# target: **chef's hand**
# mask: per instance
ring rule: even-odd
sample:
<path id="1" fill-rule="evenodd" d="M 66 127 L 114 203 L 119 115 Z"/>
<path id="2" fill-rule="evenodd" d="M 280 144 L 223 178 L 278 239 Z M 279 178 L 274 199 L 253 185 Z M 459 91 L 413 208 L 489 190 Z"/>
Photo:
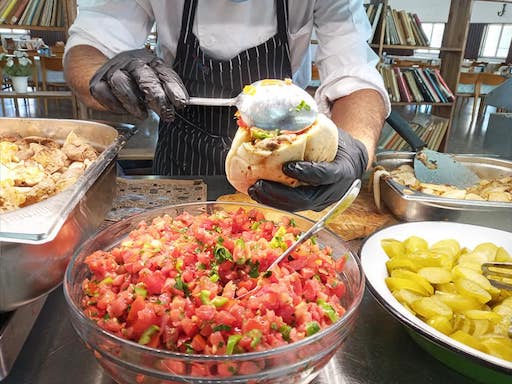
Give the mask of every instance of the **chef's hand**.
<path id="1" fill-rule="evenodd" d="M 283 172 L 288 176 L 295 178 L 308 185 L 293 188 L 276 182 L 259 180 L 247 190 L 251 198 L 263 204 L 289 211 L 314 210 L 319 211 L 339 200 L 352 184 L 355 179 L 361 179 L 368 163 L 368 154 L 364 144 L 340 129 L 339 134 L 337 153 L 333 162 L 311 162 L 305 161 L 289 162 L 283 165 Z"/>
<path id="2" fill-rule="evenodd" d="M 166 64 L 147 49 L 139 49 L 123 52 L 118 54 L 101 66 L 92 78 L 89 85 L 91 94 L 98 102 L 111 111 L 117 113 L 129 113 L 140 119 L 147 117 L 147 110 L 150 109 L 157 113 L 163 121 L 173 121 L 175 114 L 175 108 L 183 107 L 185 102 L 189 97 L 181 78 Z"/>

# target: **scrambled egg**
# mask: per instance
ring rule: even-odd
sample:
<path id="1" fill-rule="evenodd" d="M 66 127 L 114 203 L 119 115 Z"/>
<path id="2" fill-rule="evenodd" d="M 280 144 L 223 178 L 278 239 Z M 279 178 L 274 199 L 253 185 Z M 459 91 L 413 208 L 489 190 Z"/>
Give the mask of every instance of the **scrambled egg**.
<path id="1" fill-rule="evenodd" d="M 97 158 L 98 154 L 93 147 L 71 132 L 62 145 L 51 139 L 36 136 L 24 137 L 0 137 L 0 212 L 6 212 L 38 202 L 51 196 L 61 191 L 74 183 L 90 164 Z"/>

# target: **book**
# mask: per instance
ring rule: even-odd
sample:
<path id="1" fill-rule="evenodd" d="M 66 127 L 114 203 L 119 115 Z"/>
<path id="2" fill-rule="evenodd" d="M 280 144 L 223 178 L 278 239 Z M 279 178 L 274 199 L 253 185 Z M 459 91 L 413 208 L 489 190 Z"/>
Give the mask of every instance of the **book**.
<path id="1" fill-rule="evenodd" d="M 394 45 L 425 46 L 429 45 L 427 36 L 423 30 L 418 16 L 403 10 L 399 11 L 388 6 L 384 7 L 384 2 L 365 4 L 366 12 L 371 28 L 371 33 L 368 42 L 379 43 L 382 31 L 380 27 L 384 21 L 385 23 L 383 44 Z"/>
<path id="2" fill-rule="evenodd" d="M 446 103 L 449 102 L 448 98 L 440 88 L 436 78 L 435 80 L 435 75 L 432 74 L 430 69 L 426 67 L 423 71 L 425 76 L 428 80 L 431 86 L 440 99 L 440 102 Z"/>
<path id="3" fill-rule="evenodd" d="M 400 94 L 400 101 L 408 102 L 412 102 L 412 97 L 408 88 L 405 82 L 405 80 L 401 71 L 399 67 L 394 67 L 393 69 L 395 73 L 397 80 L 398 85 Z"/>
<path id="4" fill-rule="evenodd" d="M 22 0 L 16 0 L 13 7 L 10 10 L 7 14 L 5 19 L 4 22 L 4 23 L 9 24 L 11 21 L 12 17 L 20 6 L 20 5 L 22 2 Z"/>
<path id="5" fill-rule="evenodd" d="M 38 5 L 39 1 L 45 1 L 43 0 L 31 0 L 22 15 L 18 24 L 26 25 L 30 25 L 30 18 L 33 17 L 33 13 L 34 13 Z"/>
<path id="6" fill-rule="evenodd" d="M 53 7 L 51 16 L 49 24 L 51 26 L 57 26 L 57 18 L 58 10 L 61 5 L 60 5 L 58 0 L 53 0 Z"/>
<path id="7" fill-rule="evenodd" d="M 432 96 L 429 90 L 423 80 L 417 68 L 415 68 L 412 70 L 416 82 L 421 93 L 425 101 L 432 102 L 436 101 L 435 100 L 433 96 Z"/>
<path id="8" fill-rule="evenodd" d="M 407 45 L 407 40 L 404 29 L 400 20 L 399 14 L 397 10 L 393 9 L 392 8 L 392 12 L 394 25 L 397 30 L 398 35 L 400 43 L 400 45 Z"/>
<path id="9" fill-rule="evenodd" d="M 439 70 L 436 67 L 434 70 L 435 75 L 439 82 L 444 88 L 444 93 L 445 91 L 448 96 L 448 99 L 451 101 L 455 100 L 455 97 L 451 90 L 449 88 L 444 80 L 441 75 Z"/>
<path id="10" fill-rule="evenodd" d="M 377 4 L 371 9 L 374 9 L 373 14 L 371 19 L 370 17 L 371 27 L 371 33 L 370 37 L 367 42 L 369 42 L 373 41 L 373 39 L 381 18 L 381 14 L 383 6 L 382 2 Z M 370 4 L 371 7 L 375 4 Z"/>
<path id="11" fill-rule="evenodd" d="M 17 0 L 10 0 L 10 1 L 3 11 L 1 15 L 0 16 L 0 23 L 4 23 L 10 13 L 16 4 Z"/>
<path id="12" fill-rule="evenodd" d="M 26 25 L 25 22 L 25 21 L 30 10 L 34 5 L 33 2 L 33 0 L 29 0 L 29 1 L 19 18 L 16 24 L 19 25 Z"/>
<path id="13" fill-rule="evenodd" d="M 412 30 L 417 45 L 422 46 L 427 46 L 428 44 L 427 42 L 423 40 L 423 37 L 418 28 L 418 26 L 415 21 L 412 15 L 410 13 L 406 16 L 408 16 L 409 20 Z"/>
<path id="14" fill-rule="evenodd" d="M 20 0 L 19 5 L 16 9 L 15 11 L 12 15 L 10 21 L 11 24 L 15 24 L 17 23 L 28 4 L 30 0 Z"/>
<path id="15" fill-rule="evenodd" d="M 42 11 L 46 4 L 46 0 L 32 0 L 38 3 L 37 4 L 28 16 L 27 19 L 27 25 L 41 25 L 40 23 L 40 19 Z"/>
<path id="16" fill-rule="evenodd" d="M 44 26 L 49 26 L 49 23 L 52 11 L 53 5 L 53 0 L 45 0 L 45 3 L 40 15 L 40 19 L 38 24 Z"/>
<path id="17" fill-rule="evenodd" d="M 401 10 L 397 13 L 400 20 L 404 33 L 406 41 L 406 44 L 411 45 L 417 45 L 416 41 L 415 41 L 411 26 L 409 22 L 409 19 L 406 12 L 403 10 Z"/>
<path id="18" fill-rule="evenodd" d="M 404 76 L 415 101 L 417 102 L 421 102 L 425 101 L 419 89 L 413 74 L 410 70 L 406 70 L 405 72 L 404 70 Z"/>
<path id="19" fill-rule="evenodd" d="M 417 14 L 412 14 L 413 17 L 420 32 L 425 43 L 425 46 L 428 46 L 429 44 L 428 38 L 425 33 L 421 25 L 421 22 Z"/>
<path id="20" fill-rule="evenodd" d="M 421 69 L 417 71 L 417 72 L 420 77 L 428 90 L 429 93 L 432 97 L 434 102 L 438 103 L 442 102 L 438 94 L 434 88 L 431 84 L 425 73 L 426 73 L 424 69 Z"/>
<path id="21" fill-rule="evenodd" d="M 11 0 L 0 0 L 0 16 L 8 5 L 9 5 L 10 1 Z"/>

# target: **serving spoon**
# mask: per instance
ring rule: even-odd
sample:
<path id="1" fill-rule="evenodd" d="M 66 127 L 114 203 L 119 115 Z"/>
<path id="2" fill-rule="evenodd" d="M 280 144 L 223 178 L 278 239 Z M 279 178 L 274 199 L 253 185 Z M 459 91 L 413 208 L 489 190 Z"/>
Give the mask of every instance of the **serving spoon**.
<path id="1" fill-rule="evenodd" d="M 318 114 L 318 108 L 314 98 L 303 89 L 293 84 L 291 80 L 265 79 L 253 83 L 244 87 L 243 91 L 236 97 L 227 99 L 223 98 L 190 97 L 186 104 L 204 106 L 236 106 L 244 122 L 250 127 L 257 127 L 264 130 L 284 130 L 294 132 L 300 131 L 314 123 Z"/>
<path id="2" fill-rule="evenodd" d="M 289 247 L 263 271 L 260 272 L 260 276 L 265 275 L 266 272 L 270 271 L 284 259 L 287 257 L 300 245 L 315 234 L 324 228 L 330 219 L 342 213 L 351 205 L 358 195 L 361 187 L 361 180 L 356 179 L 338 202 L 328 210 L 328 212 L 315 223 L 310 229 L 305 232 Z M 252 294 L 262 287 L 258 285 L 244 294 L 236 297 L 240 299 L 248 295 Z"/>

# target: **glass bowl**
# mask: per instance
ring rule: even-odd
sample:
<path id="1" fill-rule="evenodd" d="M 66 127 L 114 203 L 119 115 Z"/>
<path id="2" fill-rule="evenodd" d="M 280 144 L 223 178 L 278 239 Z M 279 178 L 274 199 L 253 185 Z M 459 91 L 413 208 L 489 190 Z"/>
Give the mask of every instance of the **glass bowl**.
<path id="1" fill-rule="evenodd" d="M 137 224 L 143 220 L 149 221 L 155 217 L 167 214 L 173 217 L 185 212 L 195 215 L 206 213 L 210 214 L 220 210 L 228 211 L 257 208 L 262 211 L 267 219 L 286 217 L 293 218 L 299 230 L 307 230 L 314 222 L 301 216 L 266 207 L 240 203 L 206 202 L 179 205 L 159 208 L 129 217 L 103 230 L 87 241 L 75 254 L 66 271 L 64 283 L 64 292 L 70 311 L 72 325 L 87 347 L 92 350 L 99 363 L 118 383 L 293 383 L 309 383 L 327 363 L 339 348 L 352 330 L 364 290 L 364 276 L 358 259 L 350 253 L 345 242 L 329 230 L 323 230 L 317 233 L 317 240 L 320 244 L 331 247 L 335 258 L 347 255 L 344 269 L 340 275 L 346 286 L 346 292 L 341 303 L 347 311 L 334 324 L 302 340 L 269 350 L 231 355 L 208 355 L 180 353 L 151 348 L 116 336 L 100 328 L 82 312 L 80 305 L 83 294 L 80 283 L 90 275 L 84 260 L 86 256 L 99 249 L 108 250 L 120 243 Z"/>

